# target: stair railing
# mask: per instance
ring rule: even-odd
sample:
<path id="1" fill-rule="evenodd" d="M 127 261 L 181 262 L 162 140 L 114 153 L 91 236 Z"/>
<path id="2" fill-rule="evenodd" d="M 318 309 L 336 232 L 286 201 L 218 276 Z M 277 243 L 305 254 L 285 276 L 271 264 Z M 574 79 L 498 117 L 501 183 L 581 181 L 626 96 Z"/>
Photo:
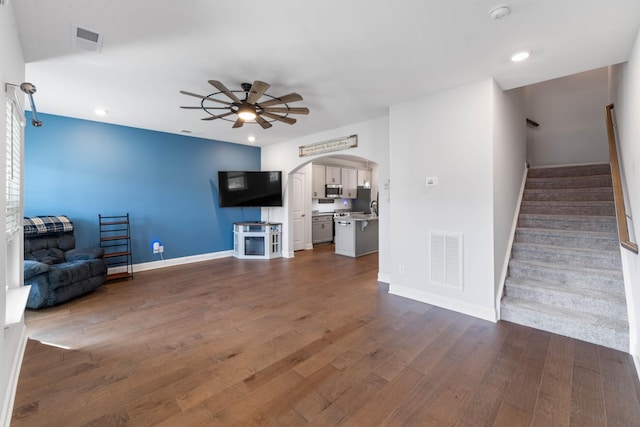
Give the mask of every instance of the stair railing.
<path id="1" fill-rule="evenodd" d="M 614 107 L 612 103 L 605 107 L 606 122 L 608 137 L 611 169 L 615 208 L 617 225 L 620 244 L 624 248 L 637 254 L 638 252 L 638 245 L 630 240 L 625 207 L 623 190 L 619 164 L 612 111 Z"/>

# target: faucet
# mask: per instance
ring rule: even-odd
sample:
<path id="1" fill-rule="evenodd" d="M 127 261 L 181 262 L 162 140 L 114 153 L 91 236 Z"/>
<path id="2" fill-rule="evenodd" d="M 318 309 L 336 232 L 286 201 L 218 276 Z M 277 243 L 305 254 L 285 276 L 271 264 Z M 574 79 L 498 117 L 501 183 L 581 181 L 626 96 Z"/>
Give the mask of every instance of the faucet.
<path id="1" fill-rule="evenodd" d="M 372 200 L 370 204 L 370 207 L 371 213 L 375 214 L 377 217 L 378 213 L 378 204 L 376 200 Z"/>

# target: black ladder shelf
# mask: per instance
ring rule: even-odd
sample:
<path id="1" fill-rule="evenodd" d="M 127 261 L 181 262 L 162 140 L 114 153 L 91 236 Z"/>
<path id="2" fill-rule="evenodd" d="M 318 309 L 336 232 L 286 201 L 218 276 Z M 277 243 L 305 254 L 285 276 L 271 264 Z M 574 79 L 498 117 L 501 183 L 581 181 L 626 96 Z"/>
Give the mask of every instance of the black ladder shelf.
<path id="1" fill-rule="evenodd" d="M 128 212 L 126 215 L 114 216 L 104 216 L 99 214 L 100 242 L 100 247 L 105 250 L 104 258 L 106 259 L 108 268 L 116 271 L 106 276 L 108 281 L 114 280 L 133 279 L 133 274 L 131 244 L 130 221 Z"/>

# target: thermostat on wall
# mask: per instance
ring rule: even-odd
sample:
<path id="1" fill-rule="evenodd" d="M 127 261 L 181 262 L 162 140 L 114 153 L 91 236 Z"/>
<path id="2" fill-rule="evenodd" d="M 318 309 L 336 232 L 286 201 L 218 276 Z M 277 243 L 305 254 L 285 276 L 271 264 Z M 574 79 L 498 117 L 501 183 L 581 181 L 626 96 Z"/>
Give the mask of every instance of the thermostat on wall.
<path id="1" fill-rule="evenodd" d="M 426 184 L 425 184 L 427 187 L 432 186 L 436 186 L 438 183 L 438 178 L 436 177 L 426 177 Z"/>

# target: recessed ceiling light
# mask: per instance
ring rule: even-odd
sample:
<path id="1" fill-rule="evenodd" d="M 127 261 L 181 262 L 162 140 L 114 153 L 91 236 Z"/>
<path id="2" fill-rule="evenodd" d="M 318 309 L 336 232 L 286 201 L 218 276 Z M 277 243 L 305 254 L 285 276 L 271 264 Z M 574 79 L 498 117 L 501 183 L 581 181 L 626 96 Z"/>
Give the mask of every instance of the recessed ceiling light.
<path id="1" fill-rule="evenodd" d="M 95 110 L 94 108 L 94 113 L 99 116 L 104 116 L 108 113 L 107 112 L 105 109 L 97 108 Z"/>
<path id="2" fill-rule="evenodd" d="M 499 5 L 490 10 L 489 15 L 492 19 L 497 20 L 503 19 L 504 18 L 510 14 L 511 10 L 509 6 L 503 5 Z"/>
<path id="3" fill-rule="evenodd" d="M 252 135 L 247 138 L 250 143 L 254 143 L 256 139 L 255 136 Z"/>
<path id="4" fill-rule="evenodd" d="M 528 51 L 521 51 L 516 53 L 511 56 L 511 61 L 516 62 L 524 61 L 530 57 L 530 52 Z"/>

